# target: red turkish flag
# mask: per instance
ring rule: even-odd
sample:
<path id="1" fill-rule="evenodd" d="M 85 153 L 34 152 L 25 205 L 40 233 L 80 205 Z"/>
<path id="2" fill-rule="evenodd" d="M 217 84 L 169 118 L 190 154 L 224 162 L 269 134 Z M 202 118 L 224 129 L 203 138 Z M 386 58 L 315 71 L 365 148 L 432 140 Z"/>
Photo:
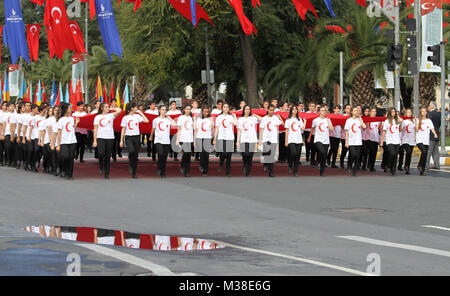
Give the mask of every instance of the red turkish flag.
<path id="1" fill-rule="evenodd" d="M 29 49 L 30 59 L 35 61 L 36 62 L 38 58 L 39 44 L 39 39 L 41 24 L 28 24 L 27 27 L 27 41 Z"/>
<path id="2" fill-rule="evenodd" d="M 191 16 L 190 1 L 188 0 L 168 0 L 169 3 L 182 15 L 190 21 L 192 20 Z M 198 25 L 199 20 L 203 18 L 204 19 L 213 25 L 213 24 L 208 15 L 198 3 L 196 3 L 196 18 L 197 22 L 196 22 Z"/>
<path id="3" fill-rule="evenodd" d="M 86 53 L 82 32 L 77 22 L 75 21 L 69 21 L 69 26 L 71 33 L 72 31 L 73 39 L 74 43 L 76 47 L 76 51 L 78 54 L 81 53 Z"/>
<path id="4" fill-rule="evenodd" d="M 421 5 L 422 16 L 423 15 L 425 15 L 433 11 L 437 7 L 440 9 L 442 9 L 442 4 L 445 3 L 447 4 L 450 3 L 450 1 L 448 0 L 422 0 Z M 412 2 L 414 2 L 413 0 Z"/>
<path id="5" fill-rule="evenodd" d="M 137 9 L 140 8 L 141 4 L 141 0 L 118 0 L 118 7 L 120 10 L 120 3 L 121 1 L 125 1 L 131 3 L 135 3 L 135 6 L 133 12 L 136 12 Z"/>
<path id="6" fill-rule="evenodd" d="M 310 2 L 309 0 L 292 0 L 296 8 L 298 13 L 302 19 L 303 20 L 305 20 L 305 16 L 308 10 L 311 10 L 316 17 L 318 18 L 318 16 L 313 6 Z"/>
<path id="7" fill-rule="evenodd" d="M 47 0 L 45 8 L 44 21 L 45 26 L 50 27 L 52 32 L 52 36 L 54 48 L 54 51 L 57 57 L 61 59 L 65 50 L 67 49 L 77 52 L 69 26 L 69 22 L 65 7 L 64 0 Z"/>
<path id="8" fill-rule="evenodd" d="M 242 0 L 227 0 L 230 4 L 235 10 L 241 24 L 243 30 L 247 35 L 251 35 L 253 33 L 257 34 L 257 29 L 245 15 L 243 11 L 243 9 Z"/>
<path id="9" fill-rule="evenodd" d="M 85 3 L 88 1 L 89 1 L 89 6 L 90 18 L 91 22 L 92 20 L 96 14 L 95 1 L 96 0 L 80 0 L 80 2 Z"/>
<path id="10" fill-rule="evenodd" d="M 367 7 L 366 2 L 366 0 L 356 0 L 356 3 L 365 7 Z"/>
<path id="11" fill-rule="evenodd" d="M 46 0 L 29 0 L 32 2 L 38 5 L 43 6 L 44 5 L 44 1 Z"/>
<path id="12" fill-rule="evenodd" d="M 261 7 L 261 5 L 260 0 L 252 0 L 252 4 L 254 8 L 255 8 L 257 4 Z"/>
<path id="13" fill-rule="evenodd" d="M 83 98 L 81 90 L 81 80 L 78 80 L 78 81 L 75 92 L 75 96 L 74 100 L 71 100 L 70 103 L 71 103 L 73 107 L 75 107 L 77 102 L 82 102 L 83 100 Z"/>

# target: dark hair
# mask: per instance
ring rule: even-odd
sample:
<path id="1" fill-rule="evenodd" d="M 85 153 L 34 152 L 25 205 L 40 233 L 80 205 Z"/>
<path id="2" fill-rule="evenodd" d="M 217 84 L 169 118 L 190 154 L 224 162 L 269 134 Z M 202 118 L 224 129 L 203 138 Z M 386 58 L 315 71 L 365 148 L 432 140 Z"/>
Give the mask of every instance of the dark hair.
<path id="1" fill-rule="evenodd" d="M 64 117 L 66 114 L 68 110 L 70 105 L 67 103 L 61 103 L 60 110 L 60 117 Z"/>
<path id="2" fill-rule="evenodd" d="M 222 103 L 224 103 L 223 100 L 219 99 L 218 101 L 217 99 L 216 105 L 218 105 L 220 103 L 224 104 Z"/>
<path id="3" fill-rule="evenodd" d="M 208 109 L 208 114 L 206 118 L 210 117 L 211 111 L 211 107 L 210 109 L 209 105 L 204 104 L 201 109 L 202 109 L 199 116 L 202 120 L 204 118 L 203 115 L 203 110 Z"/>
<path id="4" fill-rule="evenodd" d="M 293 113 L 293 109 L 296 108 L 297 110 L 296 119 L 299 120 L 298 112 L 299 113 L 297 106 L 294 105 L 293 107 L 292 105 L 289 111 L 289 117 L 287 118 L 291 118 Z"/>
<path id="5" fill-rule="evenodd" d="M 108 103 L 104 102 L 100 104 L 97 115 L 98 115 L 102 114 L 102 110 L 105 105 L 108 105 L 106 104 Z"/>
<path id="6" fill-rule="evenodd" d="M 81 102 L 79 102 L 76 104 L 77 106 L 78 107 L 82 105 L 84 105 L 84 103 L 80 101 Z"/>
<path id="7" fill-rule="evenodd" d="M 21 102 L 18 104 L 18 108 L 17 113 L 20 114 L 21 113 L 21 109 L 26 105 L 22 102 Z"/>
<path id="8" fill-rule="evenodd" d="M 134 102 L 130 102 L 132 103 L 127 104 L 125 109 L 125 113 L 127 116 L 130 112 L 132 108 L 136 107 L 136 103 Z"/>
<path id="9" fill-rule="evenodd" d="M 185 104 L 182 108 L 181 112 L 183 116 L 184 114 L 185 116 L 185 109 L 189 107 L 191 107 L 192 108 L 190 104 Z M 192 112 L 188 115 L 192 117 Z"/>
<path id="10" fill-rule="evenodd" d="M 252 116 L 252 110 L 251 106 L 246 104 L 243 108 L 242 111 L 241 117 L 243 117 L 245 114 L 245 110 L 247 106 L 248 108 L 249 106 L 250 110 L 249 116 Z"/>
<path id="11" fill-rule="evenodd" d="M 395 120 L 395 124 L 399 123 L 398 122 L 398 115 L 396 109 L 393 107 L 389 107 L 387 111 L 387 115 L 386 116 L 390 124 L 394 124 L 392 122 L 393 119 Z M 396 112 L 395 116 L 393 118 L 392 116 L 391 114 L 394 109 Z"/>
<path id="12" fill-rule="evenodd" d="M 39 113 L 45 110 L 47 107 L 46 105 L 43 105 L 39 106 L 38 111 L 39 109 Z"/>
<path id="13" fill-rule="evenodd" d="M 32 110 L 39 107 L 39 106 L 33 103 L 32 105 L 31 103 L 31 110 Z M 9 107 L 9 104 L 8 105 Z"/>

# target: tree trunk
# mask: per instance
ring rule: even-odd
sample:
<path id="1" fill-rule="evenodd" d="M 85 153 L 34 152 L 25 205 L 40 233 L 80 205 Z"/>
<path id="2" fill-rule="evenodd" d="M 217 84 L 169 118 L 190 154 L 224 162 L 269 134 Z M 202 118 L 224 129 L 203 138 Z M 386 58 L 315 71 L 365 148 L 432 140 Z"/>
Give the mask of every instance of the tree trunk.
<path id="1" fill-rule="evenodd" d="M 252 107 L 256 107 L 260 106 L 258 94 L 257 71 L 257 63 L 254 57 L 251 42 L 251 36 L 247 35 L 241 31 L 239 34 L 240 38 L 241 49 L 243 62 L 243 66 L 246 85 L 246 93 L 247 103 Z"/>

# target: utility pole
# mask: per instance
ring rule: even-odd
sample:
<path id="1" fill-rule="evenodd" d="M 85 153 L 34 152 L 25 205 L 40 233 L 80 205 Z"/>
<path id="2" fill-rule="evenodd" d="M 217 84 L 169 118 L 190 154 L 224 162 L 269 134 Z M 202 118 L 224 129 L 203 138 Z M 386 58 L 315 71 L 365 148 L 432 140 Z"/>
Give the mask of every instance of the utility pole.
<path id="1" fill-rule="evenodd" d="M 212 106 L 213 104 L 211 97 L 211 93 L 210 76 L 210 56 L 208 44 L 208 28 L 207 25 L 205 30 L 206 32 L 205 46 L 206 62 L 206 74 L 207 94 L 207 100 L 209 105 Z"/>
<path id="2" fill-rule="evenodd" d="M 420 77 L 421 55 L 421 0 L 416 0 L 414 4 L 414 13 L 416 20 L 416 36 L 417 44 L 416 48 L 417 56 L 417 73 L 413 77 L 414 82 L 413 87 L 413 98 L 414 108 L 413 112 L 414 116 L 418 117 L 419 113 L 419 104 L 420 86 L 419 81 Z"/>
<path id="3" fill-rule="evenodd" d="M 344 88 L 343 79 L 343 51 L 340 51 L 340 77 L 339 94 L 339 104 L 343 109 L 343 86 Z"/>
<path id="4" fill-rule="evenodd" d="M 394 80 L 395 80 L 394 97 L 394 106 L 399 112 L 400 110 L 400 65 L 397 63 L 395 63 Z M 394 30 L 395 38 L 395 45 L 399 45 L 400 43 L 400 5 L 398 2 L 398 5 L 394 8 L 395 14 L 395 32 Z"/>
<path id="5" fill-rule="evenodd" d="M 446 73 L 445 66 L 446 68 L 445 61 L 445 42 L 441 42 L 440 46 L 441 70 L 441 153 L 445 153 L 445 146 L 446 142 L 445 135 L 446 137 L 445 131 L 446 133 L 445 118 L 445 94 L 446 90 L 445 73 Z"/>

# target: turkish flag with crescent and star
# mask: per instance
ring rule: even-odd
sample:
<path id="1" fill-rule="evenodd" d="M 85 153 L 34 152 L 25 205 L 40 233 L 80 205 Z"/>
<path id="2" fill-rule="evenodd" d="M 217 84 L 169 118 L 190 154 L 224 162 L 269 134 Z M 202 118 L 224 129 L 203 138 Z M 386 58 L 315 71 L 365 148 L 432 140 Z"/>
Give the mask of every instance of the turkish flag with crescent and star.
<path id="1" fill-rule="evenodd" d="M 45 8 L 44 21 L 44 25 L 47 27 L 51 27 L 51 37 L 53 41 L 54 51 L 57 57 L 61 59 L 65 50 L 68 49 L 76 52 L 77 53 L 82 53 L 77 51 L 76 47 L 73 40 L 72 34 L 69 27 L 69 22 L 65 7 L 64 0 L 47 0 Z"/>
<path id="2" fill-rule="evenodd" d="M 35 61 L 36 62 L 38 58 L 39 44 L 39 39 L 41 24 L 28 24 L 27 27 L 27 40 L 29 51 L 31 61 Z"/>
<path id="3" fill-rule="evenodd" d="M 243 9 L 242 0 L 227 0 L 234 9 L 238 17 L 241 24 L 242 28 L 245 33 L 245 34 L 250 35 L 253 33 L 257 34 L 257 30 L 255 26 L 252 23 L 245 15 L 243 11 Z"/>
<path id="4" fill-rule="evenodd" d="M 295 6 L 298 13 L 302 19 L 303 20 L 305 20 L 305 16 L 308 10 L 312 10 L 311 11 L 318 19 L 318 16 L 314 7 L 309 0 L 292 0 L 292 1 Z"/>
<path id="5" fill-rule="evenodd" d="M 192 17 L 191 10 L 190 1 L 188 0 L 168 0 L 169 3 L 182 15 L 190 21 L 192 21 Z M 199 21 L 202 17 L 204 19 L 213 25 L 213 24 L 208 15 L 198 3 L 196 3 L 195 8 L 196 6 L 196 10 L 195 14 L 196 18 L 197 25 Z"/>
<path id="6" fill-rule="evenodd" d="M 69 26 L 71 33 L 72 31 L 73 39 L 74 43 L 76 47 L 76 51 L 78 54 L 81 53 L 86 53 L 83 36 L 82 32 L 77 22 L 75 21 L 69 21 Z"/>

